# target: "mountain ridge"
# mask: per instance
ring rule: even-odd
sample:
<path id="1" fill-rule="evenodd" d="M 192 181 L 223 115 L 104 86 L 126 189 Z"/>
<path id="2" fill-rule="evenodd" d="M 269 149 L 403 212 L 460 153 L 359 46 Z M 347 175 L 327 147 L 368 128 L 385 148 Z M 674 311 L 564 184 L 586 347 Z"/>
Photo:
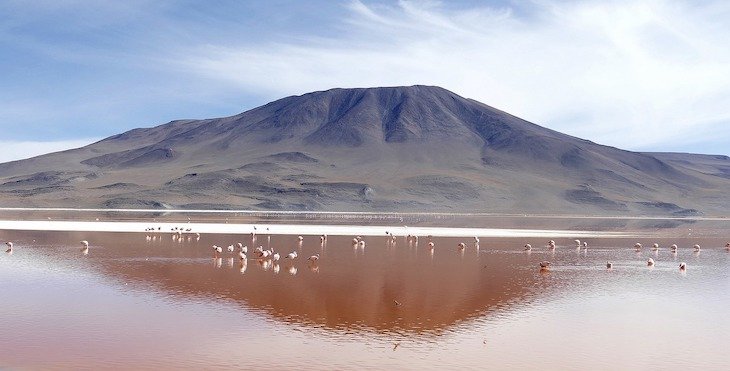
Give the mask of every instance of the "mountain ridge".
<path id="1" fill-rule="evenodd" d="M 651 214 L 694 215 L 723 213 L 730 199 L 720 191 L 730 185 L 730 159 L 726 156 L 633 152 L 602 145 L 539 126 L 475 100 L 465 98 L 440 87 L 418 85 L 407 87 L 333 89 L 286 97 L 229 117 L 198 120 L 175 120 L 150 128 L 137 128 L 101 140 L 84 147 L 0 165 L 0 205 L 28 204 L 40 206 L 170 205 L 181 208 L 203 204 L 223 208 L 372 211 L 477 211 L 621 214 Z"/>

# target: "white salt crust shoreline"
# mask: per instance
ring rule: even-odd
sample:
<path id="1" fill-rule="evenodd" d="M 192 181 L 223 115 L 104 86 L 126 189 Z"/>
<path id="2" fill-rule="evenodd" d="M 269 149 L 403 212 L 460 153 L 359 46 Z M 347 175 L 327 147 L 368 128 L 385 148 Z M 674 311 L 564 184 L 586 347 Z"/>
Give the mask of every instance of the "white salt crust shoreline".
<path id="1" fill-rule="evenodd" d="M 412 235 L 423 236 L 431 235 L 435 237 L 511 237 L 578 238 L 583 237 L 598 238 L 627 237 L 636 235 L 620 232 L 555 230 L 520 229 L 470 228 L 388 226 L 338 225 L 292 224 L 266 224 L 262 223 L 252 224 L 226 223 L 182 222 L 173 223 L 167 222 L 56 221 L 52 220 L 0 220 L 0 230 L 49 231 L 90 232 L 132 232 L 164 234 L 173 233 L 172 229 L 176 228 L 191 229 L 186 233 L 217 234 L 249 234 L 255 231 L 258 234 L 289 235 L 337 235 L 386 236 L 386 231 L 398 236 Z M 145 231 L 153 227 L 161 230 L 153 232 Z"/>

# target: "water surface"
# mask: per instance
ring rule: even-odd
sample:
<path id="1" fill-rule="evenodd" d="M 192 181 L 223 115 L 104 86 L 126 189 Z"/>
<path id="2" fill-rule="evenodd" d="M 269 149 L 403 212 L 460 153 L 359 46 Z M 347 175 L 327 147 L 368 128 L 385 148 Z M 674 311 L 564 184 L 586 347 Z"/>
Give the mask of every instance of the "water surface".
<path id="1" fill-rule="evenodd" d="M 558 249 L 550 252 L 542 239 L 482 238 L 477 249 L 472 237 L 435 239 L 433 253 L 427 246 L 428 239 L 423 235 L 416 246 L 400 236 L 393 245 L 384 237 L 367 237 L 365 248 L 352 247 L 352 236 L 330 236 L 323 246 L 318 237 L 307 236 L 300 246 L 295 236 L 257 236 L 256 245 L 270 246 L 284 255 L 297 250 L 300 258 L 276 263 L 249 258 L 245 264 L 227 251 L 214 259 L 211 244 L 226 246 L 240 241 L 253 248 L 250 235 L 204 235 L 199 239 L 178 239 L 165 232 L 150 240 L 142 233 L 1 232 L 0 238 L 16 242 L 13 254 L 0 255 L 0 311 L 3 315 L 0 336 L 0 366 L 21 369 L 57 368 L 300 369 L 440 369 L 451 368 L 512 369 L 725 369 L 730 359 L 726 351 L 730 322 L 725 313 L 730 306 L 730 256 L 719 231 L 696 236 L 676 230 L 651 238 L 608 238 L 589 240 L 588 251 L 577 251 L 570 239 L 558 240 Z M 542 272 L 536 267 L 543 259 L 553 262 L 550 272 Z M 92 244 L 87 256 L 82 253 L 78 241 L 84 239 Z M 677 242 L 681 251 L 672 255 L 666 246 Z M 306 257 L 318 253 L 321 257 L 317 264 L 308 263 Z M 656 253 L 646 247 L 656 241 L 664 247 Z M 632 247 L 638 240 L 646 246 L 638 254 Z M 696 242 L 704 246 L 699 254 L 689 248 Z M 534 245 L 531 253 L 522 252 L 525 242 Z M 645 265 L 649 256 L 657 261 L 653 269 Z M 687 262 L 687 272 L 678 271 L 679 261 Z M 606 260 L 613 261 L 614 269 L 606 270 Z M 456 247 L 460 241 L 467 245 L 463 251 Z"/>

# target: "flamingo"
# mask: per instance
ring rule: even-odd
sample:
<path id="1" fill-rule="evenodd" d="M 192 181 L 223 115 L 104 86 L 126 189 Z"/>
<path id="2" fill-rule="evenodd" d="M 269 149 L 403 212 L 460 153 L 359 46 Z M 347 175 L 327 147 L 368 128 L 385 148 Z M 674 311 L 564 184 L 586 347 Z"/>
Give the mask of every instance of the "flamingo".
<path id="1" fill-rule="evenodd" d="M 365 248 L 366 244 L 364 240 L 360 240 L 358 244 L 359 248 Z"/>
<path id="2" fill-rule="evenodd" d="M 353 245 L 357 245 L 359 243 L 359 239 L 357 238 L 353 238 L 352 243 Z"/>
<path id="3" fill-rule="evenodd" d="M 6 253 L 11 254 L 13 251 L 13 243 L 11 242 L 6 242 L 7 247 L 8 245 L 8 250 L 7 248 Z"/>
<path id="4" fill-rule="evenodd" d="M 234 251 L 234 245 L 230 245 L 227 247 L 227 251 L 230 253 L 233 253 Z"/>
<path id="5" fill-rule="evenodd" d="M 675 244 L 672 244 L 670 247 L 670 249 L 672 253 L 676 253 L 678 248 L 679 247 Z"/>
<path id="6" fill-rule="evenodd" d="M 532 247 L 530 244 L 525 244 L 524 247 L 524 251 L 531 251 Z"/>
<path id="7" fill-rule="evenodd" d="M 550 269 L 550 267 L 551 263 L 548 261 L 542 261 L 544 262 L 540 262 L 539 264 L 541 271 L 546 271 Z"/>
<path id="8" fill-rule="evenodd" d="M 247 260 L 247 257 L 244 251 L 242 250 L 240 251 L 239 252 L 239 259 L 242 260 Z"/>
<path id="9" fill-rule="evenodd" d="M 650 267 L 655 265 L 655 261 L 651 258 L 650 257 L 647 261 L 647 266 L 651 266 Z"/>
<path id="10" fill-rule="evenodd" d="M 215 245 L 213 245 L 214 255 L 216 258 L 218 255 L 218 254 L 222 253 L 222 247 Z"/>
<path id="11" fill-rule="evenodd" d="M 686 269 L 686 263 L 684 262 L 680 262 L 679 267 L 680 271 L 685 271 Z"/>
<path id="12" fill-rule="evenodd" d="M 279 261 L 280 259 L 280 254 L 278 253 L 274 253 L 272 256 L 272 260 L 275 261 Z M 272 250 L 273 252 L 273 247 Z"/>
<path id="13" fill-rule="evenodd" d="M 554 250 L 556 247 L 555 242 L 554 240 L 550 240 L 549 242 L 548 240 L 548 248 Z"/>
<path id="14" fill-rule="evenodd" d="M 458 248 L 461 250 L 464 250 L 466 246 L 465 243 L 462 242 L 458 244 Z"/>
<path id="15" fill-rule="evenodd" d="M 320 254 L 316 254 L 311 256 L 307 259 L 311 262 L 317 262 L 319 260 L 320 256 Z"/>
<path id="16" fill-rule="evenodd" d="M 248 247 L 243 245 L 243 244 L 239 242 L 237 245 L 240 251 L 244 253 L 244 254 L 248 252 Z"/>
<path id="17" fill-rule="evenodd" d="M 613 264 L 609 261 L 607 261 L 606 266 L 607 269 L 612 269 Z"/>
<path id="18" fill-rule="evenodd" d="M 726 243 L 725 248 L 728 250 L 730 250 L 730 243 Z"/>
<path id="19" fill-rule="evenodd" d="M 642 244 L 637 242 L 634 246 L 636 251 L 638 252 L 639 251 L 642 249 Z"/>
<path id="20" fill-rule="evenodd" d="M 430 241 L 428 244 L 429 248 L 432 250 L 433 250 L 435 245 L 433 241 Z"/>
<path id="21" fill-rule="evenodd" d="M 84 255 L 88 254 L 89 249 L 89 245 L 88 241 L 84 240 L 80 241 L 80 242 L 82 246 L 82 252 Z"/>
<path id="22" fill-rule="evenodd" d="M 581 247 L 581 241 L 577 239 L 575 240 L 574 241 L 577 247 L 577 249 L 580 249 Z"/>
<path id="23" fill-rule="evenodd" d="M 284 258 L 293 260 L 293 259 L 297 258 L 298 255 L 296 251 L 294 251 L 290 253 Z"/>
<path id="24" fill-rule="evenodd" d="M 652 248 L 652 250 L 656 251 L 659 250 L 659 244 L 657 243 L 653 243 Z"/>
<path id="25" fill-rule="evenodd" d="M 700 245 L 699 244 L 695 244 L 693 247 L 695 251 L 695 252 L 699 252 L 701 249 Z"/>
<path id="26" fill-rule="evenodd" d="M 475 244 L 479 244 L 480 243 L 480 239 L 476 236 L 474 238 L 474 242 Z"/>
<path id="27" fill-rule="evenodd" d="M 298 241 L 301 242 L 303 241 L 303 236 L 299 235 L 301 236 L 298 236 Z"/>

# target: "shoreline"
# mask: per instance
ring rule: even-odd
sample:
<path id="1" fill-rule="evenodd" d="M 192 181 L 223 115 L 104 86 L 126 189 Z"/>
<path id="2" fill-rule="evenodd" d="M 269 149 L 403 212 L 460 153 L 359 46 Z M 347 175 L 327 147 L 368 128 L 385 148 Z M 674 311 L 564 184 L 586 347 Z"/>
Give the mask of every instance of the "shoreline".
<path id="1" fill-rule="evenodd" d="M 371 211 L 295 211 L 273 210 L 218 210 L 196 209 L 132 209 L 78 208 L 24 208 L 0 207 L 0 212 L 72 212 L 83 213 L 87 212 L 98 213 L 160 214 L 230 214 L 240 216 L 260 216 L 264 215 L 281 216 L 303 216 L 307 215 L 322 216 L 375 216 L 390 217 L 413 216 L 454 217 L 485 217 L 528 218 L 565 219 L 605 219 L 610 220 L 614 219 L 629 220 L 682 220 L 705 221 L 730 221 L 727 216 L 702 216 L 650 215 L 646 216 L 630 215 L 600 215 L 566 214 L 513 213 L 463 212 L 421 212 Z"/>
<path id="2" fill-rule="evenodd" d="M 183 232 L 184 235 L 199 233 L 214 234 L 249 234 L 255 231 L 259 235 L 269 234 L 274 235 L 320 235 L 324 234 L 336 236 L 360 235 L 365 236 L 386 236 L 386 231 L 398 236 L 412 235 L 423 236 L 431 235 L 435 237 L 522 237 L 567 238 L 580 237 L 601 238 L 634 237 L 637 233 L 590 231 L 496 228 L 482 228 L 468 227 L 462 228 L 440 227 L 417 227 L 374 225 L 283 224 L 247 223 L 161 222 L 90 221 L 18 220 L 0 220 L 0 230 L 87 232 L 116 232 L 158 234 L 172 234 L 174 228 L 190 228 L 191 232 Z M 158 231 L 144 231 L 149 227 L 162 228 Z"/>

